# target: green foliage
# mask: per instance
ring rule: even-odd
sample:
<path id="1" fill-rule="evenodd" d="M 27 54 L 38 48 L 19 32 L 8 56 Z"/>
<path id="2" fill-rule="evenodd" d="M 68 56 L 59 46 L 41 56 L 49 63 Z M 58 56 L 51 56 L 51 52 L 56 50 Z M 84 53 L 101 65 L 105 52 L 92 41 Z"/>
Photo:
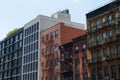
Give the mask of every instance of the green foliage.
<path id="1" fill-rule="evenodd" d="M 7 36 L 9 36 L 15 33 L 15 32 L 19 30 L 19 28 L 16 28 L 12 30 L 7 33 Z"/>

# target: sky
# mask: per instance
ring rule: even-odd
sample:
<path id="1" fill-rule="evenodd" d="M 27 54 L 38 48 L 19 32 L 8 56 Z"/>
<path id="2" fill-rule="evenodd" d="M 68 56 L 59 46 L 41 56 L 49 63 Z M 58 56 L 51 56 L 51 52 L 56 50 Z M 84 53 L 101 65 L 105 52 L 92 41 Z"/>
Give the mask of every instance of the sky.
<path id="1" fill-rule="evenodd" d="M 112 0 L 0 0 L 0 40 L 4 39 L 5 38 L 7 33 L 15 28 L 19 28 L 22 27 L 28 22 L 33 19 L 40 14 L 44 15 L 49 16 L 54 13 L 61 10 L 69 9 L 71 16 L 72 21 L 75 22 L 86 24 L 86 18 L 85 14 L 93 10 L 110 2 Z"/>

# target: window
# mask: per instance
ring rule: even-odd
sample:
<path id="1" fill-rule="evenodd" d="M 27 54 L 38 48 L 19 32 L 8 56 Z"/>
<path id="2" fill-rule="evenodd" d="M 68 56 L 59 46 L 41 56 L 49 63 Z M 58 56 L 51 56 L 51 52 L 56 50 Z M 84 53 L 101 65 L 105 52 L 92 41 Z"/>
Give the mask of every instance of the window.
<path id="1" fill-rule="evenodd" d="M 102 80 L 100 79 L 102 79 L 102 68 L 98 68 L 98 79 Z"/>
<path id="2" fill-rule="evenodd" d="M 112 38 L 113 34 L 112 35 L 112 30 L 110 30 L 109 33 L 109 38 Z"/>
<path id="3" fill-rule="evenodd" d="M 44 36 L 42 36 L 42 42 L 44 42 Z"/>
<path id="4" fill-rule="evenodd" d="M 55 80 L 58 80 L 58 75 L 55 75 Z"/>
<path id="5" fill-rule="evenodd" d="M 96 80 L 96 69 L 94 67 L 92 70 L 91 68 L 91 73 L 92 79 L 90 80 Z"/>
<path id="6" fill-rule="evenodd" d="M 19 40 L 22 40 L 23 33 L 20 33 L 19 36 Z"/>
<path id="7" fill-rule="evenodd" d="M 97 37 L 97 44 L 100 44 L 100 34 L 98 34 Z"/>
<path id="8" fill-rule="evenodd" d="M 105 79 L 109 79 L 110 77 L 109 72 L 109 68 L 108 67 L 104 67 L 104 73 Z"/>
<path id="9" fill-rule="evenodd" d="M 61 60 L 64 61 L 65 57 L 64 53 L 62 53 L 61 56 Z"/>
<path id="10" fill-rule="evenodd" d="M 106 20 L 103 16 L 102 20 L 102 24 L 105 24 Z"/>
<path id="11" fill-rule="evenodd" d="M 102 35 L 103 39 L 104 44 L 106 41 L 106 33 L 105 31 Z"/>
<path id="12" fill-rule="evenodd" d="M 37 30 L 39 30 L 39 22 L 37 22 Z"/>
<path id="13" fill-rule="evenodd" d="M 119 37 L 120 35 L 120 29 L 118 27 L 116 30 L 116 37 Z"/>
<path id="14" fill-rule="evenodd" d="M 19 48 L 22 47 L 22 41 L 19 41 L 18 46 Z"/>
<path id="15" fill-rule="evenodd" d="M 55 38 L 58 38 L 59 33 L 57 29 L 55 32 Z"/>
<path id="16" fill-rule="evenodd" d="M 57 67 L 58 63 L 58 58 L 56 58 L 55 60 L 55 64 Z"/>
<path id="17" fill-rule="evenodd" d="M 86 49 L 86 44 L 82 44 L 82 51 L 83 53 Z"/>
<path id="18" fill-rule="evenodd" d="M 115 19 L 117 20 L 119 16 L 118 12 L 116 12 L 114 16 Z"/>
<path id="19" fill-rule="evenodd" d="M 49 52 L 49 48 L 47 46 L 46 48 L 46 53 L 48 53 Z"/>
<path id="20" fill-rule="evenodd" d="M 42 51 L 42 55 L 44 55 L 44 49 L 40 50 Z"/>
<path id="21" fill-rule="evenodd" d="M 80 76 L 79 75 L 75 75 L 75 80 L 80 80 Z"/>
<path id="22" fill-rule="evenodd" d="M 52 44 L 50 47 L 50 53 L 54 53 L 54 46 Z"/>
<path id="23" fill-rule="evenodd" d="M 110 47 L 110 56 L 112 59 L 115 55 L 114 54 L 114 48 L 112 47 Z"/>
<path id="24" fill-rule="evenodd" d="M 91 31 L 94 31 L 94 23 L 91 23 L 90 25 Z"/>
<path id="25" fill-rule="evenodd" d="M 58 52 L 59 46 L 57 42 L 55 45 L 55 51 Z"/>
<path id="26" fill-rule="evenodd" d="M 101 51 L 99 49 L 97 52 L 97 57 L 98 61 L 101 61 L 102 57 L 101 59 Z"/>
<path id="27" fill-rule="evenodd" d="M 94 52 L 93 50 L 91 54 L 92 58 L 92 62 L 95 62 L 96 61 L 96 57 Z"/>
<path id="28" fill-rule="evenodd" d="M 52 31 L 50 34 L 51 39 L 55 38 L 54 37 L 54 33 Z"/>
<path id="29" fill-rule="evenodd" d="M 105 47 L 103 50 L 104 57 L 107 58 L 108 54 L 107 56 L 107 49 Z"/>
<path id="30" fill-rule="evenodd" d="M 109 15 L 108 18 L 108 23 L 111 24 L 112 24 L 112 15 Z"/>
<path id="31" fill-rule="evenodd" d="M 91 36 L 91 44 L 94 45 L 94 36 Z"/>
<path id="32" fill-rule="evenodd" d="M 75 54 L 78 54 L 79 50 L 79 47 L 77 46 L 75 46 Z"/>
<path id="33" fill-rule="evenodd" d="M 88 80 L 87 75 L 87 73 L 84 73 L 83 76 L 83 80 Z"/>
<path id="34" fill-rule="evenodd" d="M 112 78 L 116 78 L 117 74 L 116 67 L 117 66 L 113 65 L 111 67 Z"/>
<path id="35" fill-rule="evenodd" d="M 76 59 L 75 62 L 75 69 L 78 69 L 79 67 L 79 59 Z"/>
<path id="36" fill-rule="evenodd" d="M 15 42 L 18 41 L 18 35 L 16 35 L 15 38 Z"/>
<path id="37" fill-rule="evenodd" d="M 100 21 L 98 19 L 96 22 L 96 27 L 98 30 L 100 23 Z"/>
<path id="38" fill-rule="evenodd" d="M 43 61 L 41 66 L 44 67 L 44 63 Z"/>
<path id="39" fill-rule="evenodd" d="M 120 58 L 120 45 L 118 45 L 117 48 L 117 53 Z"/>
<path id="40" fill-rule="evenodd" d="M 86 58 L 82 58 L 82 67 L 86 67 Z"/>
<path id="41" fill-rule="evenodd" d="M 46 36 L 46 40 L 48 40 L 49 39 L 49 35 L 47 34 Z"/>

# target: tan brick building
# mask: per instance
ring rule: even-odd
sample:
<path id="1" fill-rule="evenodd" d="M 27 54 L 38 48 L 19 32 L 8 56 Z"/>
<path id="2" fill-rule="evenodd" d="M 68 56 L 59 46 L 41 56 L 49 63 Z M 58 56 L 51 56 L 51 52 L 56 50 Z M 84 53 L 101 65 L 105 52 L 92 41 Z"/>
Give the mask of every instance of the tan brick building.
<path id="1" fill-rule="evenodd" d="M 87 47 L 88 63 L 89 69 L 88 76 L 89 80 L 120 80 L 120 1 L 118 0 L 116 0 L 97 9 L 86 14 L 87 18 L 87 39 L 88 43 Z"/>

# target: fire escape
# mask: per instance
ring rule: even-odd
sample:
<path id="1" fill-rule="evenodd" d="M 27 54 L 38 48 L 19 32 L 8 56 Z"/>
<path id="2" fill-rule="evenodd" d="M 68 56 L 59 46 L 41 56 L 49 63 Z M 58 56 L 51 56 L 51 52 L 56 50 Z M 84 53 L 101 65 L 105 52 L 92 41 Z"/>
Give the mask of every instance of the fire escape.
<path id="1" fill-rule="evenodd" d="M 61 46 L 59 46 L 61 57 L 59 61 L 61 65 L 61 68 L 59 74 L 61 76 L 61 80 L 73 80 L 73 70 L 72 57 L 72 49 L 68 51 L 67 51 Z M 70 47 L 69 45 L 68 47 Z"/>
<path id="2" fill-rule="evenodd" d="M 50 37 L 50 38 L 46 40 L 45 39 L 43 43 L 47 46 L 45 47 L 49 47 L 45 53 L 43 55 L 45 60 L 45 64 L 43 68 L 44 74 L 46 76 L 46 80 L 52 80 L 52 76 L 54 75 L 54 67 L 53 63 L 54 59 L 53 61 L 54 57 L 54 52 L 52 52 L 50 48 L 50 44 L 53 44 L 54 42 L 53 37 Z"/>

